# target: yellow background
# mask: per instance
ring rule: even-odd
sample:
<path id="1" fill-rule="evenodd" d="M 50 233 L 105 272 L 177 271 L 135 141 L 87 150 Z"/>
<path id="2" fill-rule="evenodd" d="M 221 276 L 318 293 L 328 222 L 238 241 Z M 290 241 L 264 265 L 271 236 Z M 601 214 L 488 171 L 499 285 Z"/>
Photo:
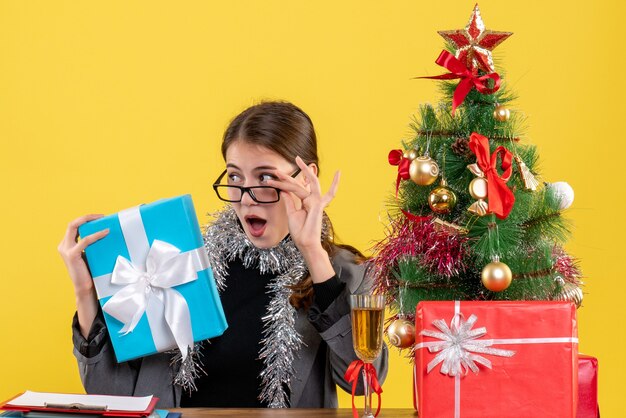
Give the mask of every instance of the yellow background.
<path id="1" fill-rule="evenodd" d="M 443 72 L 433 63 L 444 43 L 435 31 L 465 27 L 474 3 L 467 1 L 329 1 L 307 2 L 265 1 L 171 1 L 1 1 L 0 5 L 0 219 L 1 289 L 0 399 L 26 389 L 46 391 L 82 391 L 71 350 L 70 321 L 74 308 L 73 290 L 56 249 L 69 220 L 90 212 L 112 213 L 135 204 L 191 192 L 200 216 L 221 206 L 209 186 L 224 166 L 219 153 L 220 137 L 230 118 L 247 106 L 262 99 L 287 99 L 299 105 L 311 115 L 319 134 L 323 185 L 328 185 L 335 168 L 343 171 L 339 193 L 329 212 L 342 239 L 364 249 L 383 236 L 384 203 L 391 195 L 396 169 L 386 164 L 387 152 L 408 135 L 408 122 L 420 103 L 438 101 L 436 82 L 410 78 Z M 482 1 L 480 5 L 487 28 L 516 33 L 496 50 L 509 85 L 520 95 L 513 108 L 529 116 L 530 125 L 525 138 L 539 145 L 544 179 L 568 181 L 576 191 L 576 201 L 566 215 L 576 224 L 568 249 L 581 259 L 587 283 L 584 307 L 579 311 L 581 350 L 600 359 L 600 399 L 604 417 L 624 416 L 625 279 L 623 275 L 624 203 L 624 139 L 622 103 L 624 92 L 624 5 L 615 1 L 533 1 Z M 394 350 L 384 394 L 384 407 L 411 407 L 411 368 Z M 348 397 L 341 395 L 341 406 L 348 406 Z"/>

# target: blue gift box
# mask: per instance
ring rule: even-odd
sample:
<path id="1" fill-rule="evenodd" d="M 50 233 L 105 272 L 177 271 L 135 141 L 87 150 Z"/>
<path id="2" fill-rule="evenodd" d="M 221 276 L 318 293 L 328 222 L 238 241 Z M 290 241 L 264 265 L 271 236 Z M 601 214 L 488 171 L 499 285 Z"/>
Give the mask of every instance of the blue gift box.
<path id="1" fill-rule="evenodd" d="M 112 273 L 122 257 L 139 269 L 146 269 L 146 258 L 151 247 L 160 245 L 189 255 L 189 263 L 193 262 L 196 279 L 172 287 L 165 292 L 173 291 L 180 304 L 181 294 L 187 306 L 190 318 L 193 341 L 200 341 L 221 335 L 228 328 L 212 272 L 208 265 L 208 259 L 192 200 L 190 194 L 139 206 L 83 224 L 78 230 L 81 237 L 109 228 L 109 235 L 85 248 L 85 253 L 97 291 L 100 305 L 104 307 L 107 302 L 126 286 L 111 283 Z M 105 319 L 117 360 L 121 362 L 176 348 L 177 344 L 165 317 L 163 303 L 153 297 L 147 308 L 130 333 L 124 323 L 110 315 L 103 309 Z M 153 289 L 146 288 L 144 293 L 149 294 Z M 129 294 L 130 285 L 123 293 Z M 124 302 L 120 308 L 126 309 Z M 168 267 L 168 262 L 162 264 Z"/>

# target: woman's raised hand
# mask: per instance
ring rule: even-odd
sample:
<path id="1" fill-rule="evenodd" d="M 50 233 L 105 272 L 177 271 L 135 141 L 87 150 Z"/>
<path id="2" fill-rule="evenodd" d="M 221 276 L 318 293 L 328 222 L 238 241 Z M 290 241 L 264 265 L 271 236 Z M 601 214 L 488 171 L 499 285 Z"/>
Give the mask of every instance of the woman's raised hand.
<path id="1" fill-rule="evenodd" d="M 269 181 L 269 185 L 281 189 L 281 199 L 287 211 L 289 232 L 294 242 L 304 256 L 314 281 L 317 281 L 314 273 L 314 265 L 322 259 L 326 260 L 329 267 L 328 256 L 321 246 L 322 218 L 324 209 L 329 205 L 336 193 L 341 173 L 336 172 L 332 183 L 328 191 L 323 195 L 318 177 L 311 167 L 307 166 L 300 157 L 296 157 L 296 163 L 300 169 L 305 181 L 304 185 L 296 179 L 282 173 L 277 173 L 278 181 Z M 326 276 L 329 272 L 320 271 L 321 277 Z M 331 277 L 334 273 L 327 277 L 320 279 L 322 281 Z"/>
<path id="2" fill-rule="evenodd" d="M 82 257 L 82 253 L 86 247 L 104 237 L 109 233 L 108 229 L 89 235 L 78 241 L 78 227 L 83 224 L 89 221 L 101 218 L 103 215 L 91 214 L 75 219 L 68 225 L 65 236 L 58 246 L 58 250 L 65 264 L 73 284 L 76 297 L 76 302 L 81 332 L 86 338 L 97 311 L 97 303 L 95 291 L 92 279 L 88 268 Z"/>

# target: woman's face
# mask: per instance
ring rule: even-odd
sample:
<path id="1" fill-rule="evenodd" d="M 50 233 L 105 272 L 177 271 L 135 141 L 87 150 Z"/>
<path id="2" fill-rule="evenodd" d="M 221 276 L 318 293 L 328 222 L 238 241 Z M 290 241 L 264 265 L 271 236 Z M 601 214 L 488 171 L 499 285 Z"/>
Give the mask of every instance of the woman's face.
<path id="1" fill-rule="evenodd" d="M 227 184 L 249 187 L 266 185 L 267 180 L 278 180 L 274 173 L 279 171 L 288 175 L 294 174 L 298 167 L 273 151 L 261 146 L 249 143 L 243 140 L 237 140 L 230 145 L 226 152 Z M 253 200 L 248 193 L 244 193 L 241 202 L 232 204 L 248 238 L 257 248 L 270 248 L 276 246 L 288 233 L 288 223 L 286 209 L 282 201 L 271 203 L 259 203 Z M 288 198 L 285 192 L 280 194 L 280 199 Z M 295 179 L 300 182 L 304 176 L 298 175 Z"/>

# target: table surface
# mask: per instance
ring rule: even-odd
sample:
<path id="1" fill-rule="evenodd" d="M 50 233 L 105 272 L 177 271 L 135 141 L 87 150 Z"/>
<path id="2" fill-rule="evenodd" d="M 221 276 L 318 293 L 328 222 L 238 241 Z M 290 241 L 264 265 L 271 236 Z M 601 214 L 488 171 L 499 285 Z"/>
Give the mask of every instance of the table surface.
<path id="1" fill-rule="evenodd" d="M 235 409 L 203 408 L 186 408 L 182 409 L 175 409 L 171 412 L 179 412 L 183 414 L 182 418 L 230 417 L 260 417 L 267 418 L 271 417 L 284 418 L 325 417 L 346 418 L 353 418 L 352 409 L 302 409 L 298 408 L 290 409 L 245 409 L 239 408 Z M 382 408 L 377 418 L 397 418 L 418 417 L 417 412 L 412 409 L 404 409 Z M 363 411 L 359 409 L 360 414 Z"/>

